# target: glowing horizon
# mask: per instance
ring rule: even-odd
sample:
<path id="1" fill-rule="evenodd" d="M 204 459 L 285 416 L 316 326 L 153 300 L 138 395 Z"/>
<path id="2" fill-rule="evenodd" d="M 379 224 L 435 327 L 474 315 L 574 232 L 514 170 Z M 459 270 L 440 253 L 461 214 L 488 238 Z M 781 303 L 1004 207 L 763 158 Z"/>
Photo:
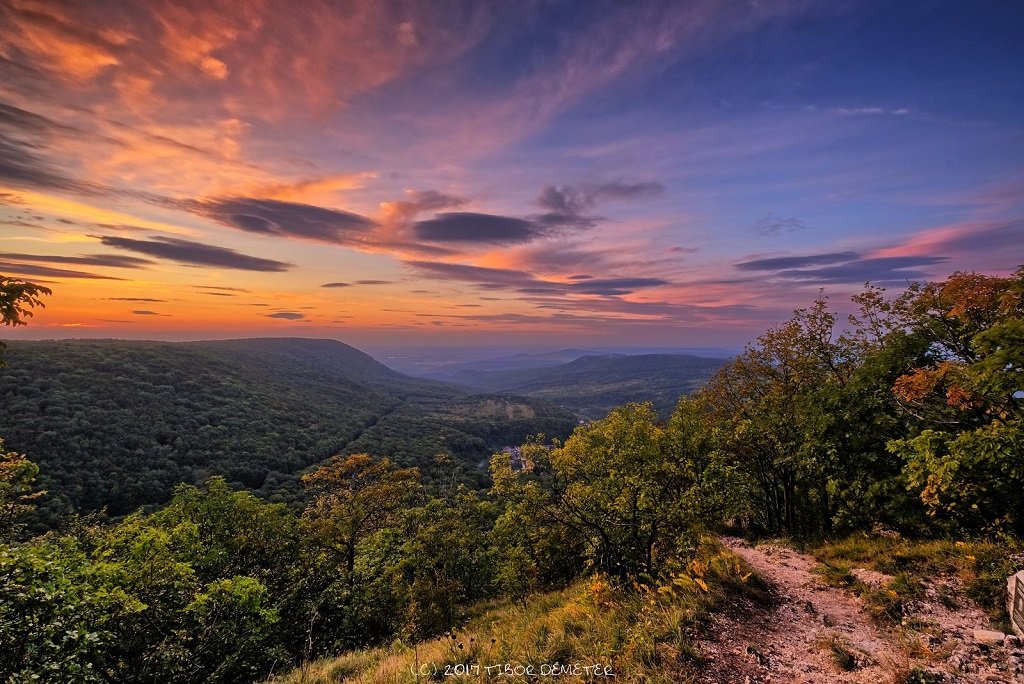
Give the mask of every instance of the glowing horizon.
<path id="1" fill-rule="evenodd" d="M 0 0 L 0 273 L 46 284 L 55 292 L 26 328 L 4 329 L 4 338 L 91 336 L 172 339 L 266 336 L 332 337 L 349 343 L 709 346 L 742 344 L 823 289 L 839 304 L 868 281 L 896 289 L 913 280 L 944 278 L 957 269 L 1007 275 L 1024 261 L 1024 84 L 1023 7 L 1019 4 L 772 2 L 511 3 L 331 2 L 228 2 L 54 3 Z"/>

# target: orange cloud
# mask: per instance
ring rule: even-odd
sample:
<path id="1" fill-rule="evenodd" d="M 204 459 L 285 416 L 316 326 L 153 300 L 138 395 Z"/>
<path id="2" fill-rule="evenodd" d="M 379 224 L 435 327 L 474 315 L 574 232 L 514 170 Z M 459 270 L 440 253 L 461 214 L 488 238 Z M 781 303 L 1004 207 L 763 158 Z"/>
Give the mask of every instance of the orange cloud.
<path id="1" fill-rule="evenodd" d="M 376 178 L 376 174 L 371 172 L 361 172 L 326 176 L 292 182 L 273 182 L 258 184 L 238 194 L 280 200 L 313 204 L 320 203 L 329 204 L 340 193 L 363 188 L 367 180 Z"/>
<path id="2" fill-rule="evenodd" d="M 271 122 L 320 117 L 374 89 L 408 75 L 423 66 L 448 61 L 483 39 L 493 13 L 485 7 L 464 10 L 459 27 L 428 3 L 357 2 L 341 7 L 328 0 L 303 2 L 300 12 L 290 0 L 160 0 L 144 3 L 111 3 L 98 0 L 64 4 L 16 0 L 0 7 L 0 54 L 12 64 L 30 65 L 55 83 L 31 85 L 45 101 L 59 101 L 72 94 L 78 107 L 89 105 L 100 115 L 147 129 L 154 125 L 194 124 L 231 119 Z M 52 85 L 73 83 L 75 93 L 56 92 Z"/>
<path id="3" fill-rule="evenodd" d="M 34 63 L 49 70 L 51 74 L 58 79 L 79 82 L 92 80 L 108 68 L 120 64 L 119 60 L 110 49 L 112 41 L 126 41 L 128 37 L 114 30 L 93 33 L 59 10 L 54 4 L 21 0 L 13 3 L 7 10 L 0 10 L 0 16 L 9 27 L 1 33 L 0 54 L 9 59 L 15 58 L 15 51 L 25 54 Z"/>
<path id="4" fill-rule="evenodd" d="M 30 206 L 36 211 L 84 223 L 105 224 L 115 226 L 124 225 L 155 230 L 180 235 L 194 235 L 197 231 L 170 223 L 146 218 L 137 214 L 114 210 L 38 192 L 13 189 L 0 186 L 0 195 L 8 194 L 18 198 L 19 203 Z M 60 237 L 55 237 L 53 241 L 81 241 L 91 239 L 81 235 L 70 233 L 63 233 Z"/>

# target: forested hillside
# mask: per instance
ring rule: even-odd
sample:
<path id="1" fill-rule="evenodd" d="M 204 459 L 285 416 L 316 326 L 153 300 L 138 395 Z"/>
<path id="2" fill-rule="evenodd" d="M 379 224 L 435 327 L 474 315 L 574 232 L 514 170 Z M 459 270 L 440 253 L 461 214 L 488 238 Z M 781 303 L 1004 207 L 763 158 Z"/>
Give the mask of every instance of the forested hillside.
<path id="1" fill-rule="evenodd" d="M 399 464 L 419 466 L 428 479 L 442 472 L 479 485 L 486 475 L 478 466 L 495 448 L 517 444 L 530 434 L 566 435 L 574 424 L 572 416 L 542 401 L 477 395 L 444 383 L 408 378 L 383 366 L 356 349 L 332 340 L 255 339 L 192 343 L 104 341 L 12 342 L 7 351 L 8 367 L 0 371 L 0 400 L 4 414 L 3 435 L 9 448 L 29 454 L 42 468 L 41 481 L 50 494 L 41 502 L 40 523 L 50 524 L 61 512 L 105 509 L 118 516 L 141 506 L 166 502 L 175 484 L 201 482 L 212 475 L 222 475 L 234 484 L 258 491 L 272 500 L 290 501 L 299 493 L 294 474 L 337 453 L 369 452 L 394 458 Z M 440 452 L 453 457 L 447 465 L 434 459 Z"/>
<path id="2" fill-rule="evenodd" d="M 655 354 L 625 355 L 609 354 L 584 356 L 571 362 L 544 367 L 488 371 L 465 369 L 454 374 L 451 381 L 471 387 L 496 392 L 505 392 L 543 398 L 574 411 L 588 419 L 599 419 L 615 407 L 631 402 L 650 401 L 661 415 L 668 416 L 681 396 L 691 394 L 705 384 L 723 364 L 725 360 L 678 354 Z"/>

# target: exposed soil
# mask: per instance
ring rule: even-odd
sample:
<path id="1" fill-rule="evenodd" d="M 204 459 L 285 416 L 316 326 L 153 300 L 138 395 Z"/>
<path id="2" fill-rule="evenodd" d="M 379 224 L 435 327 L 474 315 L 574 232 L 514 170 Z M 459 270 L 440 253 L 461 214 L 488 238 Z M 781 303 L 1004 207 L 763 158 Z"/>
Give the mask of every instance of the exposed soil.
<path id="1" fill-rule="evenodd" d="M 773 587 L 776 599 L 772 607 L 730 611 L 715 616 L 707 638 L 697 643 L 704 659 L 694 678 L 707 684 L 814 683 L 842 684 L 947 683 L 1024 683 L 1024 649 L 1013 638 L 999 644 L 985 645 L 975 640 L 974 629 L 991 629 L 984 613 L 956 593 L 956 588 L 941 580 L 925 588 L 924 598 L 910 606 L 901 626 L 883 627 L 866 611 L 863 600 L 852 591 L 827 585 L 812 570 L 818 563 L 813 557 L 774 543 L 752 546 L 741 539 L 727 538 L 722 541 Z M 881 573 L 859 569 L 853 573 L 867 585 L 881 587 L 891 578 Z M 907 679 L 915 669 L 926 674 L 927 679 Z"/>

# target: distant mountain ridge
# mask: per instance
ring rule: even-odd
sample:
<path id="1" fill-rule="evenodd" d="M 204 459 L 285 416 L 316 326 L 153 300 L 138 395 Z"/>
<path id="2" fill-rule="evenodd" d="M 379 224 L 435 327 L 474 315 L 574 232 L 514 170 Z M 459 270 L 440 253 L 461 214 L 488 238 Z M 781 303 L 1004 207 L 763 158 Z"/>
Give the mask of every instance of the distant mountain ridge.
<path id="1" fill-rule="evenodd" d="M 570 409 L 587 418 L 600 418 L 614 407 L 630 402 L 650 400 L 661 415 L 669 414 L 680 397 L 698 389 L 721 367 L 725 360 L 678 354 L 641 354 L 637 355 L 604 354 L 581 357 L 567 363 L 522 369 L 492 370 L 461 369 L 452 377 L 453 382 L 472 388 L 496 392 L 519 394 L 546 399 Z"/>
<path id="2" fill-rule="evenodd" d="M 238 339 L 186 342 L 181 344 L 236 354 L 241 352 L 254 356 L 260 355 L 290 358 L 299 363 L 315 363 L 320 367 L 347 374 L 360 380 L 378 381 L 383 380 L 399 381 L 411 379 L 386 366 L 361 350 L 333 339 L 289 338 L 246 338 Z"/>
<path id="3" fill-rule="evenodd" d="M 611 357 L 654 355 L 691 356 L 720 359 L 731 358 L 738 352 L 732 349 L 713 347 L 650 348 L 638 347 L 598 348 L 569 348 L 540 352 L 511 354 L 460 361 L 418 360 L 414 357 L 388 357 L 383 363 L 414 376 L 453 382 L 459 372 L 466 370 L 481 371 L 494 371 L 550 367 L 571 362 L 586 356 Z"/>

